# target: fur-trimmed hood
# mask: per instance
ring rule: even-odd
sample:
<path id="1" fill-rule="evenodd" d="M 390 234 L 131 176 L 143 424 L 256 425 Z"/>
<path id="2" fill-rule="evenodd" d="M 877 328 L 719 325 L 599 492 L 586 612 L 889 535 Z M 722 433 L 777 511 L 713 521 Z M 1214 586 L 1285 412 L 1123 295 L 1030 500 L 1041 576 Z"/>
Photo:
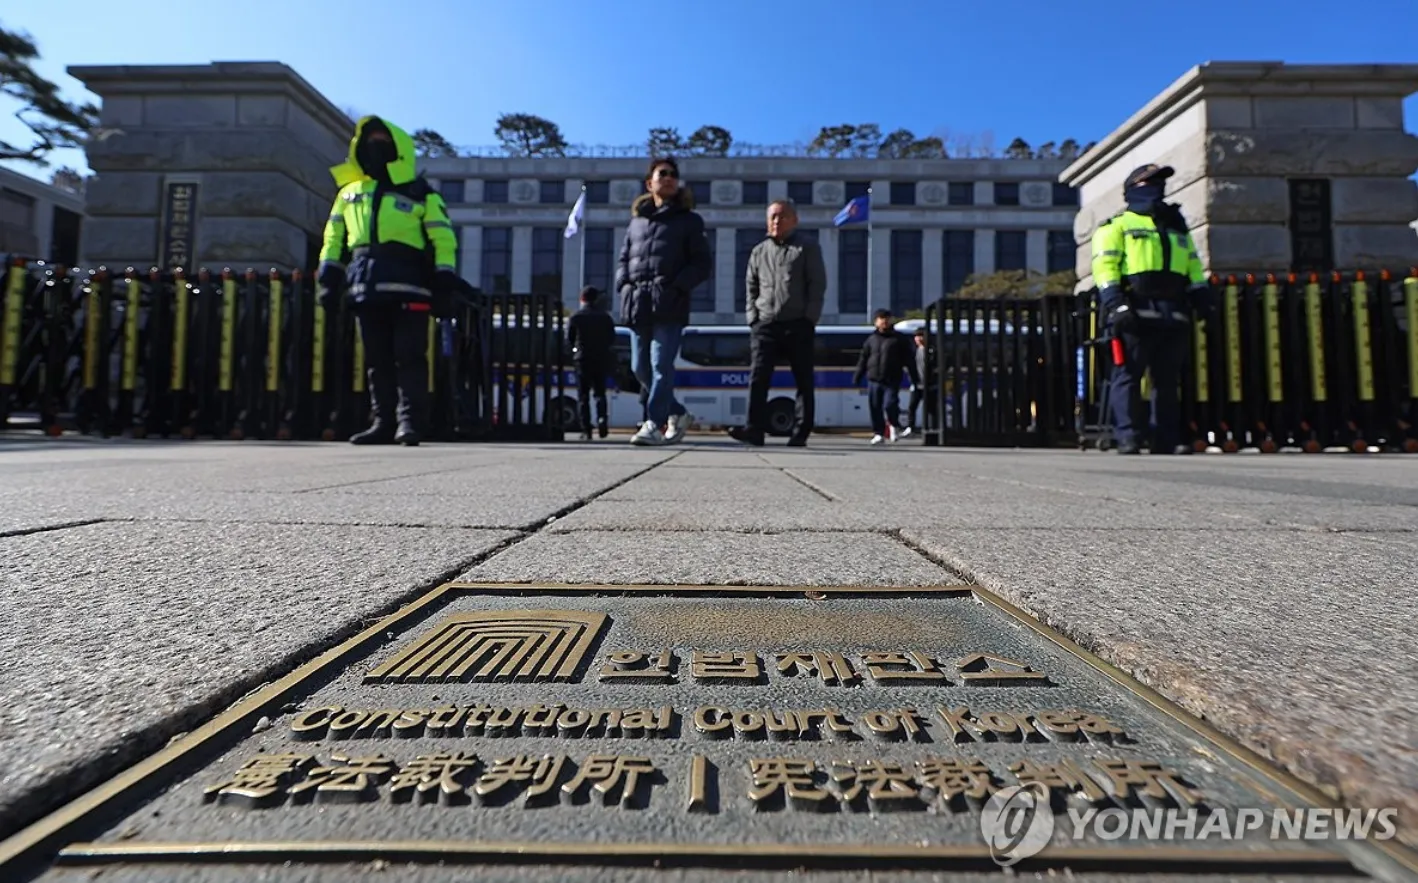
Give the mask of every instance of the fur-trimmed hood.
<path id="1" fill-rule="evenodd" d="M 631 217 L 648 216 L 654 213 L 653 194 L 643 193 L 634 200 L 630 209 Z M 670 203 L 673 207 L 685 211 L 694 210 L 695 202 L 692 188 L 682 185 Z"/>

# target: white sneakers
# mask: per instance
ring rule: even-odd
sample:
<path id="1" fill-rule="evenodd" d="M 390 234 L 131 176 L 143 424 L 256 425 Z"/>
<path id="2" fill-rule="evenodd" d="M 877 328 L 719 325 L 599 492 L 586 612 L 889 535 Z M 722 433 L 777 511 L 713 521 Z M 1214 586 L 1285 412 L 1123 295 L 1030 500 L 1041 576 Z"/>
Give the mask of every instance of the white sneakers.
<path id="1" fill-rule="evenodd" d="M 666 443 L 675 443 L 683 439 L 687 429 L 692 425 L 693 416 L 687 412 L 681 415 L 671 415 L 668 419 L 664 437 Z"/>
<path id="2" fill-rule="evenodd" d="M 667 443 L 666 437 L 653 421 L 646 420 L 630 439 L 631 445 L 648 446 L 663 445 Z"/>
<path id="3" fill-rule="evenodd" d="M 874 434 L 871 438 L 869 443 L 874 446 L 883 444 L 884 442 L 889 441 L 893 443 L 897 442 L 900 438 L 910 434 L 909 430 L 903 431 L 892 425 L 888 424 L 886 430 L 886 435 Z"/>
<path id="4" fill-rule="evenodd" d="M 678 443 L 683 439 L 687 429 L 692 423 L 693 417 L 688 413 L 680 415 L 673 415 L 668 418 L 666 429 L 663 433 L 654 422 L 647 420 L 631 438 L 631 444 L 643 446 L 652 446 Z"/>

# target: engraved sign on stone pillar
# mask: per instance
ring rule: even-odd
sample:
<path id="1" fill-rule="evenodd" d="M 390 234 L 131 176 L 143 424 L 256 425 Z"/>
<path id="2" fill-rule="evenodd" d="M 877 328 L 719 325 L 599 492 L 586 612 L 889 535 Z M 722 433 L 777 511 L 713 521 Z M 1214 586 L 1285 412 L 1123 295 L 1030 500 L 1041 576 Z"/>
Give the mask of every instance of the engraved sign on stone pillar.
<path id="1" fill-rule="evenodd" d="M 513 181 L 511 188 L 511 202 L 516 203 L 531 203 L 537 201 L 539 194 L 539 188 L 536 182 L 527 180 Z"/>
<path id="2" fill-rule="evenodd" d="M 158 266 L 164 269 L 193 268 L 195 254 L 196 210 L 199 185 L 192 182 L 167 182 L 164 190 L 163 215 L 159 246 Z"/>
<path id="3" fill-rule="evenodd" d="M 938 183 L 930 183 L 922 186 L 919 191 L 919 198 L 921 203 L 927 205 L 940 205 L 945 203 L 947 196 L 947 191 L 945 187 Z"/>
<path id="4" fill-rule="evenodd" d="M 1291 268 L 1297 272 L 1331 272 L 1334 267 L 1334 255 L 1331 188 L 1329 179 L 1292 179 L 1288 182 L 1290 207 L 1289 223 L 1292 253 Z"/>

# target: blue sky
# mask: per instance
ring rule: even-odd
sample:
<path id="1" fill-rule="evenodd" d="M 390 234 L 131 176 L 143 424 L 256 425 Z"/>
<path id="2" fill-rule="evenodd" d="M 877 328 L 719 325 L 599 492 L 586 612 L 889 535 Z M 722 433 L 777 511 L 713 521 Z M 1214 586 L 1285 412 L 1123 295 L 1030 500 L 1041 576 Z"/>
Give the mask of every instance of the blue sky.
<path id="1" fill-rule="evenodd" d="M 809 140 L 823 124 L 878 122 L 884 130 L 989 132 L 1000 147 L 1018 135 L 1031 142 L 1099 139 L 1195 64 L 1211 60 L 1281 60 L 1294 63 L 1418 62 L 1418 0 L 1364 0 L 1359 4 L 1310 0 L 1186 0 L 1180 3 L 1108 4 L 1051 0 L 722 0 L 713 3 L 676 0 L 423 0 L 403 3 L 363 0 L 242 0 L 232 3 L 179 3 L 172 0 L 46 0 L 45 4 L 6 3 L 0 23 L 32 33 L 44 55 L 40 68 L 74 98 L 91 97 L 63 69 L 74 64 L 204 63 L 215 60 L 280 60 L 290 65 L 340 107 L 384 115 L 407 128 L 432 127 L 458 145 L 492 145 L 495 120 L 503 112 L 530 112 L 556 121 L 573 144 L 642 144 L 648 127 L 675 126 L 685 135 L 702 124 L 723 125 L 741 142 L 780 144 Z M 0 99 L 0 134 L 12 141 L 24 134 Z M 1418 132 L 1417 96 L 1406 101 L 1407 129 Z M 55 163 L 82 166 L 82 155 L 58 154 Z"/>

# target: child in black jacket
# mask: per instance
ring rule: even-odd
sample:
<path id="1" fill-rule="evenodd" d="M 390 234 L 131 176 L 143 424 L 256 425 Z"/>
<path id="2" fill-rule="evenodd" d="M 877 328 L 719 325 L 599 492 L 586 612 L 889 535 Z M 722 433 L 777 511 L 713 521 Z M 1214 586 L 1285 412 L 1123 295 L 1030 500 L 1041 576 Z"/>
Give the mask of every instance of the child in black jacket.
<path id="1" fill-rule="evenodd" d="M 868 404 L 874 434 L 870 443 L 876 446 L 888 440 L 895 442 L 899 437 L 900 406 L 899 397 L 903 370 L 909 374 L 913 386 L 921 383 L 910 338 L 894 330 L 891 312 L 885 309 L 878 309 L 874 316 L 875 331 L 865 340 L 854 376 L 854 385 L 860 384 L 864 376 L 869 381 Z"/>

